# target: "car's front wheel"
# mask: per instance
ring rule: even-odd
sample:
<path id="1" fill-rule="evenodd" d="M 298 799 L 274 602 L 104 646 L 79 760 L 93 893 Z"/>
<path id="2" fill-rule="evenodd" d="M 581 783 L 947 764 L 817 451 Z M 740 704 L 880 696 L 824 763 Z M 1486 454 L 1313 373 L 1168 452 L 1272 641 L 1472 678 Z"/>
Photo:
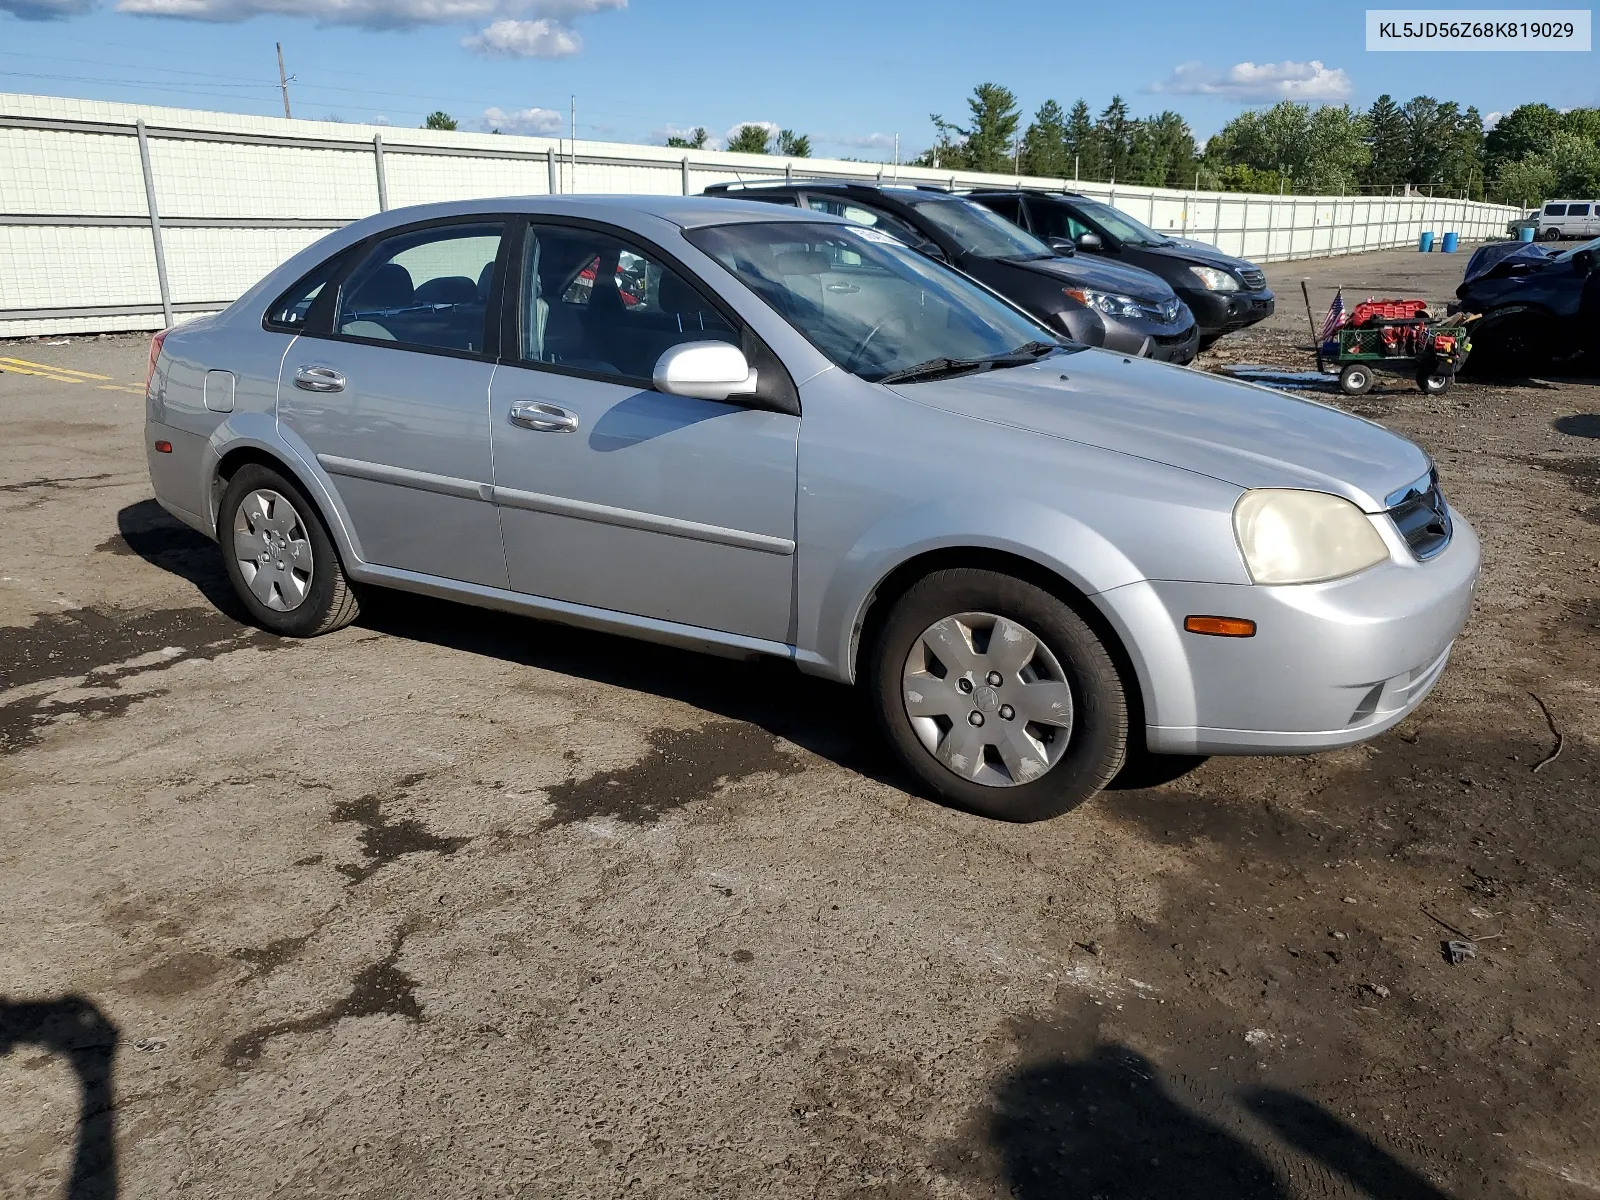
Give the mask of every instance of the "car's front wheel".
<path id="1" fill-rule="evenodd" d="M 1020 822 L 1043 820 L 1063 813 L 1095 794 L 1116 776 L 1125 759 L 1129 715 L 1121 677 L 1104 644 L 1074 609 L 1038 586 L 999 573 L 972 568 L 934 572 L 909 589 L 894 605 L 871 648 L 867 681 L 880 723 L 902 762 L 933 794 L 956 807 L 987 817 Z"/>
<path id="2" fill-rule="evenodd" d="M 240 468 L 229 481 L 219 510 L 218 533 L 229 579 L 254 620 L 272 632 L 291 637 L 308 637 L 345 627 L 359 615 L 359 601 L 344 572 L 330 536 L 314 506 L 295 483 L 264 465 L 251 463 Z"/>

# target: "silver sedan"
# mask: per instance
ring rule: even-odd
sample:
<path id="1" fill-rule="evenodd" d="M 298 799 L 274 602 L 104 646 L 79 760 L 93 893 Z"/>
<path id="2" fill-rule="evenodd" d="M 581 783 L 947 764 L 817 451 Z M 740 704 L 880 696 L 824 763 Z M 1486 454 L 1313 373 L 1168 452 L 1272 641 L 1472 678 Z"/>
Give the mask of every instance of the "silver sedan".
<path id="1" fill-rule="evenodd" d="M 943 801 L 998 818 L 1032 821 L 1065 811 L 1109 782 L 1133 756 L 1312 752 L 1368 739 L 1399 722 L 1434 686 L 1467 613 L 1481 555 L 1472 529 L 1445 503 L 1428 456 L 1388 430 L 1306 399 L 1069 343 L 981 287 L 876 232 L 817 214 L 725 199 L 538 197 L 453 203 L 390 212 L 351 224 L 294 257 L 220 314 L 169 330 L 152 344 L 146 447 L 156 497 L 171 513 L 218 541 L 241 600 L 264 627 L 292 637 L 328 632 L 356 619 L 363 588 L 397 588 L 717 653 L 787 657 L 803 671 L 865 686 L 887 739 L 922 787 Z"/>

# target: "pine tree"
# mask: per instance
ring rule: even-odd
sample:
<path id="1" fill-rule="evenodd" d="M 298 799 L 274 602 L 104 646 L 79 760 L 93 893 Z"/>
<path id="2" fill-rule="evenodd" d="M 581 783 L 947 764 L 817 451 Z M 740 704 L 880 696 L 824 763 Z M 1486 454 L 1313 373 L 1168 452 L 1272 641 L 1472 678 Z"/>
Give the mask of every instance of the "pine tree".
<path id="1" fill-rule="evenodd" d="M 1133 125 L 1126 102 L 1115 94 L 1096 122 L 1095 139 L 1099 147 L 1102 160 L 1101 166 L 1113 180 L 1126 179 L 1130 160 Z"/>
<path id="2" fill-rule="evenodd" d="M 706 147 L 709 137 L 707 130 L 703 127 L 696 127 L 689 137 L 674 135 L 668 137 L 665 144 L 670 148 L 693 149 L 702 149 Z"/>
<path id="3" fill-rule="evenodd" d="M 745 124 L 738 129 L 729 140 L 726 147 L 727 151 L 757 154 L 769 154 L 768 144 L 770 135 L 764 126 L 753 124 Z"/>
<path id="4" fill-rule="evenodd" d="M 1073 167 L 1073 177 L 1094 180 L 1103 179 L 1103 162 L 1095 132 L 1093 117 L 1085 101 L 1080 98 L 1074 105 L 1068 115 L 1064 137 L 1064 151 L 1069 160 L 1068 165 Z"/>
<path id="5" fill-rule="evenodd" d="M 1071 160 L 1066 148 L 1067 118 L 1059 104 L 1053 100 L 1047 100 L 1041 105 L 1023 136 L 1021 152 L 1021 166 L 1023 173 L 1036 176 L 1064 178 L 1070 174 Z"/>
<path id="6" fill-rule="evenodd" d="M 1014 93 L 998 84 L 985 83 L 978 86 L 968 100 L 972 123 L 966 128 L 959 127 L 936 114 L 931 118 L 939 137 L 938 145 L 928 155 L 936 156 L 939 166 L 995 173 L 1009 173 L 1013 166 L 1013 142 L 1020 119 Z"/>
<path id="7" fill-rule="evenodd" d="M 807 158 L 811 156 L 811 144 L 808 135 L 796 134 L 793 130 L 784 129 L 777 134 L 776 149 L 777 154 L 790 157 Z"/>
<path id="8" fill-rule="evenodd" d="M 1365 183 L 1378 186 L 1393 185 L 1407 182 L 1409 162 L 1405 120 L 1392 97 L 1385 92 L 1374 102 L 1367 113 L 1371 140 L 1371 160 L 1365 175 Z"/>

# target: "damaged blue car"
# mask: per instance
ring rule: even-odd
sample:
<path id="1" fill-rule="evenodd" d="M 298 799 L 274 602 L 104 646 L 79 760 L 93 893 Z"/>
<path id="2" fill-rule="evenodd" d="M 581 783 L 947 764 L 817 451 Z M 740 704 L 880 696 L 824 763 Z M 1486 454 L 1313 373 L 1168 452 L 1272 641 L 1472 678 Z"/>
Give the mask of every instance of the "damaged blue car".
<path id="1" fill-rule="evenodd" d="M 1600 241 L 1600 237 L 1562 251 L 1535 243 L 1496 243 L 1480 247 L 1471 258 L 1451 309 L 1477 315 L 1480 319 L 1474 323 L 1468 369 L 1487 374 L 1522 374 L 1587 357 L 1591 363 L 1600 362 Z"/>

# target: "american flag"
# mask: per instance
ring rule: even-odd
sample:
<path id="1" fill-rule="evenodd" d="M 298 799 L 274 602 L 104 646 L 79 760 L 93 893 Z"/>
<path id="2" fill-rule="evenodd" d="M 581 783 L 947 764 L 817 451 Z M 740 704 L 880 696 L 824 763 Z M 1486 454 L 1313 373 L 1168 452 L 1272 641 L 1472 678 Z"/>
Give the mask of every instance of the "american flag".
<path id="1" fill-rule="evenodd" d="M 1321 330 L 1320 339 L 1324 343 L 1330 341 L 1345 322 L 1346 318 L 1345 310 L 1342 298 L 1342 289 L 1339 289 L 1331 304 Z"/>

